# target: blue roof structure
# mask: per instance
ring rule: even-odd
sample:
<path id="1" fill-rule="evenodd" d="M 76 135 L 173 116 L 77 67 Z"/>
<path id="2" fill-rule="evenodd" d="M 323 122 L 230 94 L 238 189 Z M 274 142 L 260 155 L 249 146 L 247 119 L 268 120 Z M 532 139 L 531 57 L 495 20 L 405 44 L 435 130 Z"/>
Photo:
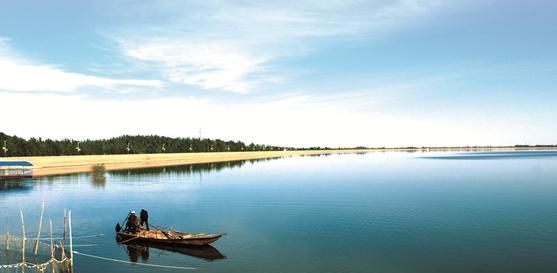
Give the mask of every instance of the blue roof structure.
<path id="1" fill-rule="evenodd" d="M 0 167 L 29 167 L 33 166 L 33 164 L 27 161 L 0 161 Z"/>

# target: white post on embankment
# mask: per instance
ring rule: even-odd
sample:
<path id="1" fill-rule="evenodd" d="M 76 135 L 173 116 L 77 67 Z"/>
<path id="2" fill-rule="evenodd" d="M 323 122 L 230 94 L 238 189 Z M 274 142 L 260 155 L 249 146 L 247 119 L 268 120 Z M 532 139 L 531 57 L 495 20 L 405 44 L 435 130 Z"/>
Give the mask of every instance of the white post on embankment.
<path id="1" fill-rule="evenodd" d="M 72 273 L 73 271 L 73 253 L 74 255 L 73 248 L 73 241 L 72 230 L 71 213 L 71 209 L 68 213 L 68 218 L 69 234 L 70 252 L 71 256 L 70 257 L 70 267 Z"/>

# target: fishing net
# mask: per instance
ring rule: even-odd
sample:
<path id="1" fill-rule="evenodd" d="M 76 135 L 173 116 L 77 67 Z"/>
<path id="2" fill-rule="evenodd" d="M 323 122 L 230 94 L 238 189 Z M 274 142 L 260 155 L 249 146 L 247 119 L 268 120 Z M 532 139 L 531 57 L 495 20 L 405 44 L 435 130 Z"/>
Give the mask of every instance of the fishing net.
<path id="1" fill-rule="evenodd" d="M 59 242 L 52 245 L 50 243 L 50 239 L 44 240 L 26 239 L 23 247 L 21 238 L 9 235 L 4 235 L 0 237 L 0 273 L 17 272 L 56 272 L 61 273 L 66 272 L 70 272 L 71 262 L 69 252 L 63 248 Z"/>

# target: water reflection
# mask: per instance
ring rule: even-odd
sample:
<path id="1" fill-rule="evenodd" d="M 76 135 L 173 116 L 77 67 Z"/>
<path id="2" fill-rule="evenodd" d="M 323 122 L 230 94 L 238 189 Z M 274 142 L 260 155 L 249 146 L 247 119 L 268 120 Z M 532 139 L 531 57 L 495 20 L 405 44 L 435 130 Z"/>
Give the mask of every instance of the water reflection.
<path id="1" fill-rule="evenodd" d="M 176 253 L 193 257 L 209 261 L 212 261 L 227 258 L 217 249 L 209 245 L 205 246 L 183 246 L 177 247 L 160 244 L 146 243 L 139 244 L 135 243 L 124 243 L 127 254 L 131 262 L 138 262 L 141 258 L 142 262 L 146 262 L 149 258 L 150 252 L 153 249 L 155 249 L 162 252 L 166 251 Z"/>
<path id="2" fill-rule="evenodd" d="M 32 188 L 31 184 L 29 183 L 30 179 L 27 179 L 23 180 L 4 180 L 0 181 L 0 192 L 14 192 L 31 190 Z"/>
<path id="3" fill-rule="evenodd" d="M 135 262 L 134 263 L 138 262 L 140 257 L 141 257 L 142 262 L 146 262 L 149 258 L 149 248 L 148 246 L 136 245 L 126 245 L 126 250 L 131 262 Z"/>
<path id="4" fill-rule="evenodd" d="M 158 180 L 162 175 L 171 176 L 183 176 L 202 175 L 217 172 L 226 169 L 240 168 L 248 163 L 252 164 L 269 161 L 281 158 L 281 157 L 275 158 L 255 159 L 249 160 L 231 161 L 183 165 L 160 167 L 156 167 L 137 169 L 116 170 L 98 173 L 93 172 L 40 177 L 39 180 L 50 184 L 60 181 L 77 181 L 88 180 L 91 185 L 96 188 L 105 188 L 111 176 L 119 181 L 125 181 L 125 178 L 136 179 L 138 178 Z M 28 180 L 19 180 L 17 181 L 10 181 L 9 185 L 4 181 L 0 181 L 0 191 L 6 190 L 10 187 L 15 189 L 18 182 L 20 184 L 21 189 L 32 189 L 33 184 L 29 183 L 23 183 Z"/>
<path id="5" fill-rule="evenodd" d="M 100 188 L 104 188 L 106 185 L 106 176 L 104 175 L 92 175 L 90 176 L 91 180 L 91 184 L 95 187 Z"/>
<path id="6" fill-rule="evenodd" d="M 160 167 L 155 167 L 138 169 L 118 170 L 110 172 L 110 175 L 115 177 L 136 176 L 140 176 L 144 177 L 150 175 L 154 175 L 158 176 L 162 174 L 175 175 L 189 175 L 203 173 L 218 172 L 224 169 L 240 168 L 241 167 L 248 163 L 264 162 L 274 160 L 279 158 L 268 158 L 264 159 L 258 159 L 235 161 L 216 162 L 212 163 L 206 163 L 183 165 Z"/>
<path id="7" fill-rule="evenodd" d="M 186 174 L 205 173 L 219 171 L 223 169 L 230 168 L 238 168 L 246 164 L 246 161 L 228 161 L 230 162 L 207 163 L 200 164 L 182 165 L 176 166 L 156 167 L 140 169 L 119 170 L 110 172 L 111 176 L 119 177 L 124 176 L 142 176 L 152 174 L 160 175 L 161 174 Z"/>

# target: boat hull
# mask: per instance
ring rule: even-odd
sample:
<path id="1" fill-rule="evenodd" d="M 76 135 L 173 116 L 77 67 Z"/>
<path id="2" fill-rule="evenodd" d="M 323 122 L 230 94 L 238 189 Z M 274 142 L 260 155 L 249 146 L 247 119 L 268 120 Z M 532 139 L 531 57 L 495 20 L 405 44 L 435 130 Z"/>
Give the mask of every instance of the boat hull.
<path id="1" fill-rule="evenodd" d="M 195 235 L 190 238 L 175 238 L 177 239 L 169 238 L 151 238 L 142 236 L 136 233 L 118 232 L 117 235 L 117 239 L 121 242 L 127 241 L 137 243 L 141 242 L 148 243 L 163 245 L 172 246 L 205 246 L 210 244 L 216 241 L 221 238 L 225 234 L 211 234 Z"/>

